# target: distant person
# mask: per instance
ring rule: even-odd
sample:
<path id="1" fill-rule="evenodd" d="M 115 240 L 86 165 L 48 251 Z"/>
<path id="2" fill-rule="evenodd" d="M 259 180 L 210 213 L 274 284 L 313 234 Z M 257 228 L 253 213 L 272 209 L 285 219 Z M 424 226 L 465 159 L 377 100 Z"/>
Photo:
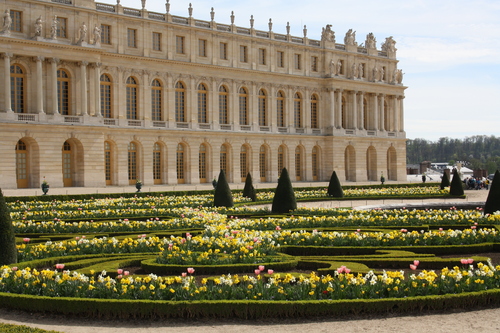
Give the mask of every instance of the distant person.
<path id="1" fill-rule="evenodd" d="M 425 183 L 426 181 L 426 176 L 424 173 L 422 176 L 422 182 Z"/>

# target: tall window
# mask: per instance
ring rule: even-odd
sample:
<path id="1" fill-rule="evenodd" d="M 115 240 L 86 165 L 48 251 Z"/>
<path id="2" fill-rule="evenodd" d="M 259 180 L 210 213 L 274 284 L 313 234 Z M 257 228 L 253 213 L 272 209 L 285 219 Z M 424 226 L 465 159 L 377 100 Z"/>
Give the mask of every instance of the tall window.
<path id="1" fill-rule="evenodd" d="M 67 72 L 63 69 L 59 69 L 57 72 L 57 79 L 58 101 L 58 110 L 61 115 L 70 115 L 70 108 L 69 104 L 70 98 L 70 78 Z"/>
<path id="2" fill-rule="evenodd" d="M 137 34 L 137 30 L 135 29 L 128 28 L 127 31 L 127 39 L 128 47 L 133 48 L 137 48 L 137 40 L 136 38 Z"/>
<path id="3" fill-rule="evenodd" d="M 154 121 L 161 121 L 162 119 L 162 87 L 161 83 L 158 79 L 154 79 L 152 83 L 151 92 L 151 119 Z"/>
<path id="4" fill-rule="evenodd" d="M 183 36 L 176 36 L 176 53 L 179 54 L 184 54 L 185 52 L 185 37 Z"/>
<path id="5" fill-rule="evenodd" d="M 152 44 L 153 50 L 157 51 L 161 51 L 162 47 L 161 46 L 161 40 L 162 34 L 157 32 L 153 32 L 152 35 Z"/>
<path id="6" fill-rule="evenodd" d="M 16 146 L 16 180 L 18 188 L 27 188 L 29 184 L 28 161 L 28 151 L 27 146 L 25 142 L 21 140 L 19 140 Z"/>
<path id="7" fill-rule="evenodd" d="M 60 38 L 67 38 L 67 18 L 57 17 L 58 24 L 57 33 L 57 37 Z"/>
<path id="8" fill-rule="evenodd" d="M 366 99 L 363 99 L 363 128 L 365 129 L 369 129 L 368 126 L 369 122 L 368 115 L 369 114 L 368 109 L 368 104 Z"/>
<path id="9" fill-rule="evenodd" d="M 314 56 L 312 56 L 311 59 L 311 71 L 316 72 L 318 71 L 318 57 Z"/>
<path id="10" fill-rule="evenodd" d="M 199 173 L 200 183 L 204 183 L 207 182 L 207 156 L 206 147 L 203 143 L 199 148 Z"/>
<path id="11" fill-rule="evenodd" d="M 244 145 L 241 146 L 240 155 L 240 176 L 242 181 L 245 181 L 249 170 L 248 163 L 248 156 L 247 147 Z"/>
<path id="12" fill-rule="evenodd" d="M 223 42 L 221 42 L 220 45 L 220 59 L 225 60 L 229 59 L 228 58 L 228 44 Z"/>
<path id="13" fill-rule="evenodd" d="M 185 88 L 183 83 L 181 82 L 177 82 L 175 86 L 175 118 L 176 122 L 185 122 Z"/>
<path id="14" fill-rule="evenodd" d="M 266 65 L 266 49 L 262 48 L 260 48 L 258 52 L 258 61 L 260 65 Z"/>
<path id="15" fill-rule="evenodd" d="M 278 175 L 282 174 L 281 173 L 281 172 L 285 166 L 285 153 L 283 145 L 278 148 Z"/>
<path id="16" fill-rule="evenodd" d="M 342 128 L 345 129 L 346 129 L 348 125 L 347 122 L 347 116 L 346 111 L 347 113 L 346 106 L 346 101 L 344 97 L 342 97 L 341 104 L 341 120 Z"/>
<path id="17" fill-rule="evenodd" d="M 110 25 L 102 24 L 101 25 L 101 44 L 111 44 L 111 27 Z"/>
<path id="18" fill-rule="evenodd" d="M 105 166 L 104 165 L 105 171 L 105 175 L 106 185 L 112 185 L 112 151 L 111 144 L 105 140 L 104 144 Z"/>
<path id="19" fill-rule="evenodd" d="M 126 83 L 126 99 L 127 115 L 127 119 L 133 119 L 133 120 L 137 119 L 137 114 L 138 96 L 137 98 L 138 87 L 136 79 L 132 77 L 128 77 Z"/>
<path id="20" fill-rule="evenodd" d="M 228 91 L 226 87 L 224 86 L 220 86 L 219 91 L 219 120 L 220 124 L 227 124 L 229 123 L 228 114 Z"/>
<path id="21" fill-rule="evenodd" d="M 137 147 L 135 143 L 134 142 L 130 142 L 128 146 L 128 176 L 129 184 L 136 184 L 134 183 L 138 180 L 137 159 Z"/>
<path id="22" fill-rule="evenodd" d="M 207 57 L 207 40 L 203 39 L 199 39 L 198 44 L 199 56 L 202 57 Z"/>
<path id="23" fill-rule="evenodd" d="M 277 67 L 283 68 L 284 66 L 284 52 L 282 51 L 277 51 Z"/>
<path id="24" fill-rule="evenodd" d="M 282 91 L 278 91 L 277 96 L 277 103 L 276 107 L 277 113 L 277 126 L 280 127 L 285 127 L 285 106 L 284 95 Z"/>
<path id="25" fill-rule="evenodd" d="M 11 27 L 11 31 L 18 32 L 22 32 L 22 11 L 10 10 L 10 14 L 12 21 Z"/>
<path id="26" fill-rule="evenodd" d="M 300 93 L 295 93 L 294 98 L 294 127 L 297 128 L 302 128 L 302 105 L 301 96 L 298 94 Z"/>
<path id="27" fill-rule="evenodd" d="M 267 170 L 267 151 L 265 146 L 261 146 L 260 148 L 259 157 L 259 170 L 260 178 L 261 182 L 265 182 L 267 180 L 266 176 Z"/>
<path id="28" fill-rule="evenodd" d="M 176 164 L 177 180 L 179 184 L 183 184 L 185 181 L 185 160 L 184 147 L 181 143 L 177 145 L 176 158 Z"/>
<path id="29" fill-rule="evenodd" d="M 198 122 L 201 123 L 206 123 L 208 122 L 207 115 L 207 89 L 205 85 L 203 84 L 199 84 L 198 87 Z"/>
<path id="30" fill-rule="evenodd" d="M 11 90 L 11 109 L 16 113 L 25 113 L 25 86 L 26 76 L 22 68 L 18 65 L 11 65 L 10 68 Z"/>
<path id="31" fill-rule="evenodd" d="M 312 151 L 312 173 L 313 181 L 317 181 L 319 178 L 319 157 L 318 148 L 315 146 Z"/>
<path id="32" fill-rule="evenodd" d="M 65 187 L 69 187 L 73 186 L 73 176 L 74 164 L 73 159 L 72 148 L 69 142 L 65 141 L 63 145 L 62 152 L 62 164 L 63 182 L 63 186 Z"/>
<path id="33" fill-rule="evenodd" d="M 264 91 L 265 90 L 260 89 L 259 91 L 258 102 L 259 126 L 267 126 L 268 124 L 267 120 L 266 99 L 266 95 Z"/>
<path id="34" fill-rule="evenodd" d="M 297 70 L 301 70 L 302 66 L 301 65 L 301 54 L 294 54 L 294 68 Z"/>
<path id="35" fill-rule="evenodd" d="M 318 101 L 316 93 L 311 96 L 311 105 L 310 103 L 311 111 L 311 128 L 319 128 L 318 119 Z"/>
<path id="36" fill-rule="evenodd" d="M 247 46 L 243 45 L 240 45 L 240 62 L 246 63 L 247 61 L 248 63 L 248 51 Z"/>
<path id="37" fill-rule="evenodd" d="M 245 88 L 241 87 L 239 91 L 239 115 L 240 125 L 248 125 L 248 94 Z"/>
<path id="38" fill-rule="evenodd" d="M 220 149 L 220 170 L 223 170 L 227 178 L 228 176 L 228 150 L 226 145 L 222 145 Z"/>
<path id="39" fill-rule="evenodd" d="M 100 78 L 100 87 L 101 109 L 101 113 L 104 118 L 113 118 L 112 109 L 112 83 L 110 77 L 106 74 L 102 74 Z"/>
<path id="40" fill-rule="evenodd" d="M 300 147 L 296 147 L 295 152 L 295 172 L 297 182 L 302 180 L 301 173 L 302 175 L 302 156 Z"/>
<path id="41" fill-rule="evenodd" d="M 162 152 L 161 147 L 159 143 L 155 143 L 153 147 L 153 176 L 154 184 L 161 184 L 162 182 L 162 168 L 163 170 L 162 163 Z"/>

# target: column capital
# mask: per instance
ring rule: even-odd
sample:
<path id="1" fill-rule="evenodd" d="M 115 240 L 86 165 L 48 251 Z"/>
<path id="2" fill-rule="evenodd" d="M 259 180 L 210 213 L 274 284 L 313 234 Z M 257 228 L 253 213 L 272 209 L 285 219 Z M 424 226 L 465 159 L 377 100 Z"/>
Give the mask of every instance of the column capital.
<path id="1" fill-rule="evenodd" d="M 59 58 L 55 58 L 56 57 L 52 58 L 49 58 L 48 61 L 49 63 L 54 64 L 58 64 L 60 63 L 60 59 Z"/>
<path id="2" fill-rule="evenodd" d="M 1 57 L 5 59 L 6 58 L 11 58 L 13 57 L 13 53 L 3 52 L 5 53 L 1 53 Z"/>
<path id="3" fill-rule="evenodd" d="M 98 62 L 94 62 L 96 63 L 91 63 L 90 66 L 92 68 L 100 68 L 102 65 L 102 63 Z"/>
<path id="4" fill-rule="evenodd" d="M 87 61 L 79 61 L 81 62 L 77 62 L 78 66 L 86 66 L 90 63 Z"/>
<path id="5" fill-rule="evenodd" d="M 45 57 L 43 56 L 35 56 L 37 57 L 33 57 L 33 61 L 40 62 L 44 61 L 45 59 Z"/>

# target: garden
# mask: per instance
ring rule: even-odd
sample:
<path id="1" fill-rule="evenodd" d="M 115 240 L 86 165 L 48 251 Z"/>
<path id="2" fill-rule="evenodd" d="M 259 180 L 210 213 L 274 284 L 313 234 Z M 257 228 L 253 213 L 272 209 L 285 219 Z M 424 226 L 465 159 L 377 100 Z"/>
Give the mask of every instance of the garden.
<path id="1" fill-rule="evenodd" d="M 277 189 L 253 191 L 253 197 L 246 191 L 229 191 L 231 205 L 215 205 L 217 190 L 195 193 L 134 193 L 130 195 L 99 195 L 68 198 L 55 196 L 4 198 L 15 239 L 16 262 L 0 267 L 0 305 L 13 309 L 110 318 L 241 318 L 333 316 L 458 309 L 500 304 L 500 262 L 497 254 L 500 247 L 500 212 L 484 214 L 483 207 L 438 209 L 412 208 L 359 210 L 351 209 L 294 208 L 278 212 L 274 207 L 282 182 L 286 185 L 286 177 L 281 177 Z M 296 201 L 346 200 L 388 197 L 411 198 L 450 198 L 450 189 L 435 183 L 407 186 L 371 186 L 341 189 L 342 195 L 332 196 L 328 188 L 291 189 Z M 224 180 L 219 179 L 218 189 L 225 187 Z"/>

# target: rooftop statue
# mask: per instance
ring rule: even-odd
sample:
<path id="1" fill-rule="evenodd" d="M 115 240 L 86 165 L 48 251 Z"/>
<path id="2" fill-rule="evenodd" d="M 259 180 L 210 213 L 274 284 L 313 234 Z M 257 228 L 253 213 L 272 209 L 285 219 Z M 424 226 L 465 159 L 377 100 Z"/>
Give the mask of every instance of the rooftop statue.
<path id="1" fill-rule="evenodd" d="M 356 31 L 353 32 L 352 29 L 349 29 L 346 33 L 344 40 L 345 45 L 356 45 L 356 41 L 355 40 L 356 38 L 355 33 L 356 35 Z"/>
<path id="2" fill-rule="evenodd" d="M 332 31 L 331 26 L 329 23 L 326 27 L 322 29 L 322 38 L 321 36 L 322 41 L 336 42 L 335 41 L 335 34 L 333 30 Z"/>

